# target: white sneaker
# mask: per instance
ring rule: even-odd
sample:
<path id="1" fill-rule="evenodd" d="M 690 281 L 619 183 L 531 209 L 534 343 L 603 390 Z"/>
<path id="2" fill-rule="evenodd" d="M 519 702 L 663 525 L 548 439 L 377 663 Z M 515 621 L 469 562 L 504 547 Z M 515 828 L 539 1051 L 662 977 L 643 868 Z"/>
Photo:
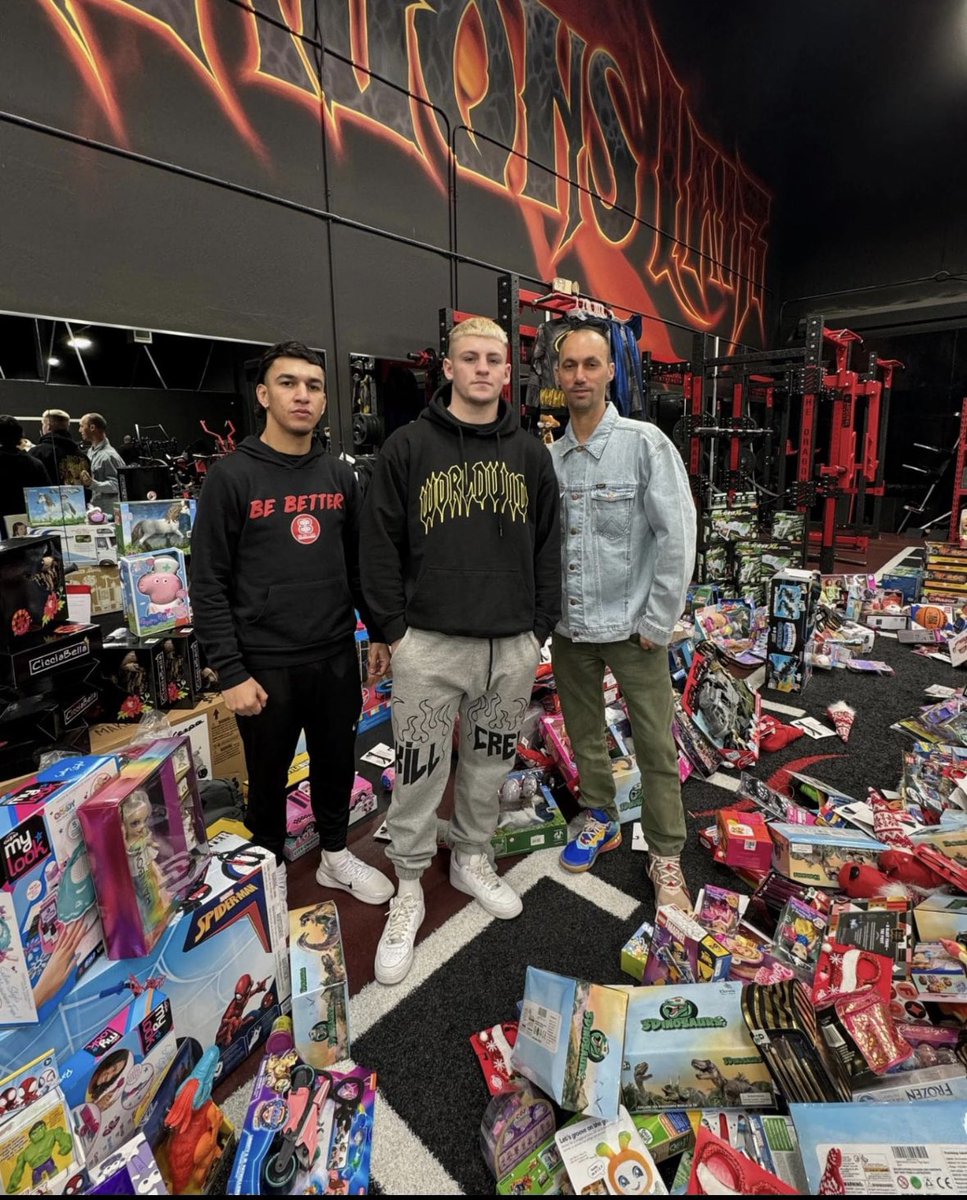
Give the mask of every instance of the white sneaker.
<path id="1" fill-rule="evenodd" d="M 462 862 L 460 852 L 453 852 L 450 863 L 450 884 L 456 889 L 475 898 L 488 913 L 500 919 L 510 919 L 520 915 L 523 906 L 521 899 L 496 873 L 487 856 L 482 854 L 468 856 Z"/>
<path id="2" fill-rule="evenodd" d="M 324 850 L 316 876 L 317 883 L 323 887 L 347 891 L 362 902 L 377 905 L 385 903 L 394 893 L 393 884 L 384 874 L 361 861 L 347 850 L 337 863 L 333 863 Z"/>
<path id="3" fill-rule="evenodd" d="M 388 917 L 377 948 L 375 963 L 375 979 L 383 985 L 392 985 L 400 983 L 408 973 L 413 962 L 415 937 L 426 915 L 422 892 L 419 897 L 411 895 L 398 895 L 391 899 Z"/>

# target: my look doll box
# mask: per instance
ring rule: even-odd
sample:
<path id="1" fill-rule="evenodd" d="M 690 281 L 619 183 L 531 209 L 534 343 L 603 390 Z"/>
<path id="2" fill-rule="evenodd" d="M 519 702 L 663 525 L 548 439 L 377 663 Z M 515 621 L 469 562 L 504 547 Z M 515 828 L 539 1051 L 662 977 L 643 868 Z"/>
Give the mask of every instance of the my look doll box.
<path id="1" fill-rule="evenodd" d="M 119 562 L 124 613 L 130 630 L 139 637 L 147 637 L 191 624 L 191 613 L 188 595 L 188 578 L 184 554 L 178 548 L 156 553 L 146 553 L 122 556 Z"/>
<path id="2" fill-rule="evenodd" d="M 108 957 L 115 959 L 148 954 L 184 899 L 203 875 L 208 861 L 207 836 L 189 740 L 183 737 L 158 740 L 130 750 L 117 779 L 79 807 L 78 816 L 91 857 L 92 871 Z"/>
<path id="3" fill-rule="evenodd" d="M 32 776 L 0 800 L 0 931 L 6 944 L 0 954 L 0 1026 L 45 1020 L 103 951 L 103 937 L 87 852 L 76 817 L 78 806 L 118 776 L 118 762 L 112 755 L 64 760 Z M 56 954 L 58 948 L 70 945 L 70 955 Z"/>

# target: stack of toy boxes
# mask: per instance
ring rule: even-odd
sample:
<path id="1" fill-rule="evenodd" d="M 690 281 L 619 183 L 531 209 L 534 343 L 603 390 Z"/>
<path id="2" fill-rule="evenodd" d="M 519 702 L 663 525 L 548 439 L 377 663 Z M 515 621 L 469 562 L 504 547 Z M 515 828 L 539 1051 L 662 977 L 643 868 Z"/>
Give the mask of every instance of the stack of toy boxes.
<path id="1" fill-rule="evenodd" d="M 320 1070 L 350 1056 L 350 1038 L 348 1020 L 349 998 L 347 975 L 336 906 L 332 901 L 323 901 L 316 905 L 290 911 L 289 916 L 290 961 L 292 987 L 292 1009 L 295 1047 L 301 1059 Z"/>
<path id="2" fill-rule="evenodd" d="M 65 759 L 31 777 L 17 789 L 0 799 L 0 931 L 5 931 L 3 951 L 0 955 L 0 1026 L 45 1021 L 104 950 L 101 921 L 98 916 L 87 851 L 77 819 L 77 808 L 118 775 L 118 762 L 113 756 Z M 81 935 L 61 974 L 53 978 L 47 968 L 56 969 L 54 954 L 61 941 L 75 937 Z"/>
<path id="3" fill-rule="evenodd" d="M 96 683 L 100 632 L 95 626 L 66 624 L 67 603 L 59 536 L 55 535 L 0 541 L 0 779 L 11 779 L 33 770 L 38 755 L 55 744 L 82 754 L 89 750 L 86 718 L 97 699 Z"/>
<path id="4" fill-rule="evenodd" d="M 188 592 L 188 579 L 184 553 L 177 548 L 156 553 L 150 552 L 122 556 L 119 562 L 124 612 L 130 631 L 139 637 L 150 637 L 191 624 L 191 613 Z"/>
<path id="5" fill-rule="evenodd" d="M 208 844 L 195 769 L 187 737 L 161 739 L 130 750 L 118 777 L 80 806 L 78 814 L 89 853 L 108 957 L 115 959 L 148 954 L 160 938 L 182 900 L 192 891 L 207 868 Z"/>
<path id="6" fill-rule="evenodd" d="M 789 568 L 774 575 L 770 585 L 769 622 L 767 649 L 767 686 L 782 692 L 800 692 L 806 686 L 812 670 L 810 656 L 820 589 L 820 575 L 816 572 Z"/>
<path id="7" fill-rule="evenodd" d="M 219 834 L 210 841 L 211 859 L 206 874 L 159 937 L 149 955 L 112 961 L 103 956 L 60 1002 L 59 1010 L 41 1024 L 17 1026 L 0 1034 L 0 1075 L 52 1048 L 61 1061 L 83 1048 L 115 1017 L 129 989 L 138 992 L 162 975 L 176 1030 L 201 1047 L 218 1046 L 221 1056 L 218 1078 L 225 1078 L 268 1034 L 273 1022 L 288 1005 L 291 993 L 287 944 L 288 924 L 284 884 L 272 853 L 231 834 Z"/>
<path id="8" fill-rule="evenodd" d="M 967 547 L 963 547 L 958 543 L 935 542 L 927 541 L 926 547 L 925 576 L 922 591 L 925 599 L 935 601 L 946 599 L 955 599 L 961 601 L 967 598 Z"/>

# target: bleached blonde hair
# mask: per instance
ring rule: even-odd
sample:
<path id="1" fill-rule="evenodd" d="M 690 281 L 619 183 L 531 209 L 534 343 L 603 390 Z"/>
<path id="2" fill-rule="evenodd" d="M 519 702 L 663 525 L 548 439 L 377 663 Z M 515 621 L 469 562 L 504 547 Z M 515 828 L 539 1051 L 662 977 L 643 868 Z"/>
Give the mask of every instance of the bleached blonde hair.
<path id="1" fill-rule="evenodd" d="M 508 346 L 508 338 L 506 332 L 499 324 L 488 318 L 475 316 L 467 319 L 454 326 L 450 332 L 448 339 L 448 355 L 452 353 L 454 342 L 460 338 L 472 336 L 490 338 L 498 341 L 504 346 Z"/>

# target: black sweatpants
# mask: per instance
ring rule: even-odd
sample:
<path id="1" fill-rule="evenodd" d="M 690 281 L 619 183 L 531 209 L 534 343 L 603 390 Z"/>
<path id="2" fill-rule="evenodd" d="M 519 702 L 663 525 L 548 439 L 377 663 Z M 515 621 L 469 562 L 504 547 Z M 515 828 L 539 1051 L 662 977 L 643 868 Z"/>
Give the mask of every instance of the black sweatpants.
<path id="1" fill-rule="evenodd" d="M 312 805 L 323 850 L 338 851 L 346 846 L 350 796 L 355 773 L 355 737 L 362 699 L 356 642 L 350 641 L 330 657 L 295 667 L 253 670 L 253 675 L 269 695 L 267 704 L 258 716 L 236 717 L 243 744 L 249 783 L 246 821 L 254 842 L 272 851 L 281 859 L 286 832 L 287 773 L 297 746 L 300 731 L 305 729 Z"/>

